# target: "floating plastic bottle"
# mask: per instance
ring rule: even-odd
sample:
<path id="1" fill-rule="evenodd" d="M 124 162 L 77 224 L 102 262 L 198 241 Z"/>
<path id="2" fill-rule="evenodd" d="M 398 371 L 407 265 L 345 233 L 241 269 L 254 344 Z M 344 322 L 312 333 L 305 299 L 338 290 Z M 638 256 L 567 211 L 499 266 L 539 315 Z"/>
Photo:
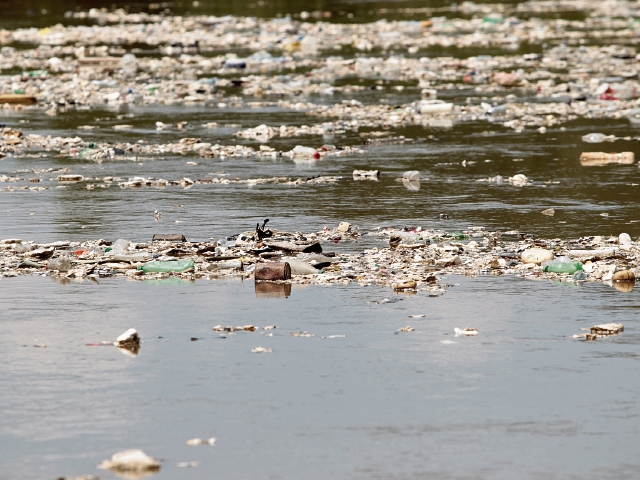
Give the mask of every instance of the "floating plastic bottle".
<path id="1" fill-rule="evenodd" d="M 582 136 L 582 141 L 586 143 L 601 143 L 605 141 L 613 141 L 617 138 L 613 135 L 608 136 L 601 133 L 590 133 Z"/>
<path id="2" fill-rule="evenodd" d="M 179 273 L 191 270 L 193 270 L 195 265 L 193 260 L 180 260 L 176 261 L 155 261 L 149 262 L 137 268 L 145 273 Z"/>

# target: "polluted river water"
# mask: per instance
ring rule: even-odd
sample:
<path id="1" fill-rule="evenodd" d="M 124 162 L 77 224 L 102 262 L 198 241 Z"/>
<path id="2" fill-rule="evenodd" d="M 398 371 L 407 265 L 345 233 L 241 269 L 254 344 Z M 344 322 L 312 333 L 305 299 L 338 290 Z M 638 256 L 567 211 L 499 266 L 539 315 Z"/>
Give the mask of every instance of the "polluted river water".
<path id="1" fill-rule="evenodd" d="M 544 277 L 539 266 L 511 275 L 521 253 L 499 239 L 517 239 L 560 256 L 569 240 L 588 237 L 579 248 L 615 247 L 611 268 L 638 275 L 640 172 L 637 163 L 587 166 L 579 160 L 582 152 L 636 152 L 640 133 L 635 117 L 637 3 L 610 2 L 611 17 L 588 2 L 465 3 L 458 7 L 445 2 L 333 2 L 306 13 L 304 2 L 255 2 L 247 12 L 206 2 L 128 5 L 127 10 L 92 10 L 96 2 L 37 2 L 26 12 L 23 3 L 11 0 L 0 23 L 0 95 L 34 95 L 36 105 L 0 107 L 0 240 L 15 239 L 1 244 L 0 319 L 3 367 L 0 371 L 0 479 L 142 478 L 177 479 L 217 476 L 227 478 L 612 478 L 635 478 L 639 465 L 634 456 L 640 430 L 638 419 L 638 289 L 600 283 L 609 271 L 595 259 L 576 276 Z M 241 273 L 207 276 L 196 254 L 196 274 L 140 276 L 99 258 L 101 269 L 77 274 L 17 267 L 22 260 L 50 261 L 98 238 L 103 249 L 121 238 L 136 243 L 141 253 L 157 234 L 180 233 L 210 256 L 218 239 L 223 254 L 248 260 L 231 245 L 266 218 L 276 232 L 328 232 L 321 238 L 323 251 L 366 258 L 389 249 L 391 237 L 379 232 L 402 232 L 409 248 L 453 250 L 467 263 L 474 239 L 495 263 L 445 270 L 440 258 L 413 259 L 434 277 L 403 293 L 353 274 L 332 285 L 254 284 L 252 265 Z M 138 448 L 162 463 L 158 473 L 101 471 L 95 467 L 117 452 Z M 572 337 L 597 324 L 624 324 L 622 334 L 585 342 Z M 143 341 L 135 353 L 105 344 L 134 327 Z M 183 50 L 191 41 L 188 28 L 206 30 L 196 53 Z M 331 233 L 344 220 L 362 235 L 349 238 Z M 84 58 L 118 57 L 96 67 L 81 63 Z M 138 70 L 129 71 L 121 56 L 135 53 Z M 213 327 L 247 325 L 256 330 L 228 332 Z M 50 259 L 28 254 L 39 247 L 54 253 Z M 376 273 L 403 269 L 370 262 Z M 359 180 L 355 171 L 379 171 L 379 176 Z M 419 182 L 400 181 L 409 171 L 419 171 Z M 477 335 L 456 335 L 456 329 L 477 328 Z M 82 176 L 80 181 L 60 182 L 58 175 Z M 72 261 L 95 261 L 82 250 Z M 335 265 L 315 277 L 334 275 Z"/>

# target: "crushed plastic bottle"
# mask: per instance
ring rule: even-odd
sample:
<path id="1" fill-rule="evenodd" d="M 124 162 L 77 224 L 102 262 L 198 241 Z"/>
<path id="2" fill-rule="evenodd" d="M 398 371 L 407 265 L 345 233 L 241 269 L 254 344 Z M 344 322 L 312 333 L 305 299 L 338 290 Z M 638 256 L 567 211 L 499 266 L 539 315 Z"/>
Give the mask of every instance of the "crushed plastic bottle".
<path id="1" fill-rule="evenodd" d="M 138 67 L 138 63 L 137 59 L 135 55 L 130 53 L 126 53 L 121 59 L 120 64 L 123 72 L 128 76 L 132 76 L 136 74 Z"/>
<path id="2" fill-rule="evenodd" d="M 308 56 L 314 56 L 318 55 L 318 45 L 317 38 L 310 35 L 306 35 L 300 42 L 300 51 L 303 55 Z"/>
<path id="3" fill-rule="evenodd" d="M 136 268 L 146 273 L 179 273 L 195 269 L 195 264 L 193 260 L 179 260 L 177 261 L 155 261 L 149 262 L 143 265 Z"/>
<path id="4" fill-rule="evenodd" d="M 122 239 L 118 239 L 117 241 L 113 243 L 111 250 L 112 251 L 114 255 L 123 255 L 127 253 L 130 243 L 129 241 Z"/>
<path id="5" fill-rule="evenodd" d="M 71 268 L 71 259 L 65 256 L 60 257 L 49 261 L 47 267 L 48 270 L 56 270 L 62 272 L 68 272 Z"/>
<path id="6" fill-rule="evenodd" d="M 411 171 L 407 171 L 403 173 L 403 179 L 407 181 L 420 181 L 420 172 L 415 170 Z"/>
<path id="7" fill-rule="evenodd" d="M 573 280 L 576 281 L 586 281 L 587 279 L 587 275 L 584 271 L 580 270 L 577 270 L 573 275 Z"/>

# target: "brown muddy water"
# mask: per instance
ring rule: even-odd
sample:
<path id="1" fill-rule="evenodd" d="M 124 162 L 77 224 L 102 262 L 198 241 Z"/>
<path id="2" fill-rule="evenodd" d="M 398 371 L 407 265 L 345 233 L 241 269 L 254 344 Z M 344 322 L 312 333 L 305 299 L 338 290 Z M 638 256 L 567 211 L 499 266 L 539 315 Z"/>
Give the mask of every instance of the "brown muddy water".
<path id="1" fill-rule="evenodd" d="M 130 282 L 123 279 L 62 283 L 39 277 L 0 279 L 0 480 L 89 476 L 116 477 L 95 467 L 116 452 L 136 447 L 164 461 L 157 480 L 213 478 L 250 479 L 421 479 L 637 479 L 640 424 L 638 289 L 624 293 L 600 284 L 573 285 L 488 276 L 472 279 L 451 277 L 441 280 L 453 285 L 442 297 L 403 296 L 375 287 L 293 287 L 289 298 L 258 298 L 252 281 Z M 543 134 L 530 130 L 519 133 L 496 124 L 467 122 L 446 128 L 399 127 L 392 132 L 416 140 L 403 145 L 367 146 L 364 154 L 297 163 L 289 159 L 203 159 L 169 155 L 132 162 L 97 163 L 45 154 L 42 158 L 5 158 L 0 161 L 0 174 L 14 175 L 17 170 L 68 167 L 88 177 L 119 177 L 206 178 L 221 171 L 231 177 L 344 175 L 347 181 L 320 186 L 244 185 L 88 190 L 83 183 L 58 190 L 46 174 L 49 191 L 0 191 L 0 236 L 45 242 L 94 239 L 149 241 L 154 233 L 179 232 L 194 240 L 238 234 L 266 217 L 274 229 L 310 232 L 348 220 L 364 231 L 388 224 L 459 231 L 478 224 L 489 230 L 517 230 L 550 239 L 628 233 L 635 239 L 640 233 L 640 170 L 636 165 L 581 168 L 577 159 L 582 150 L 637 150 L 637 141 L 587 146 L 580 138 L 590 132 L 636 137 L 640 132 L 626 120 L 578 120 Z M 155 130 L 155 121 L 194 124 L 187 134 L 212 143 L 258 145 L 235 137 L 236 131 L 260 125 L 299 125 L 311 123 L 304 113 L 274 108 L 221 110 L 202 107 L 125 107 L 63 112 L 52 118 L 41 113 L 0 111 L 0 124 L 43 135 L 80 136 L 89 141 L 146 140 L 153 144 L 180 140 L 185 132 Z M 238 11 L 243 4 L 200 1 L 197 13 L 186 3 L 169 2 L 167 14 L 201 13 L 270 16 L 315 9 L 332 12 L 331 21 L 371 21 L 381 18 L 380 8 L 394 8 L 387 18 L 400 18 L 399 6 L 445 6 L 448 2 L 314 2 L 255 2 L 249 11 Z M 65 21 L 64 11 L 102 6 L 98 1 L 3 1 L 0 28 L 39 27 Z M 362 144 L 357 132 L 334 137 L 276 138 L 268 145 L 285 151 L 297 145 Z M 420 87 L 408 86 L 400 93 L 358 93 L 330 100 L 403 103 L 420 98 Z M 586 344 L 570 338 L 582 328 L 608 322 L 624 323 L 626 332 L 619 336 Z M 125 355 L 113 347 L 86 345 L 115 337 L 133 326 L 144 340 L 138 356 Z M 535 182 L 526 188 L 477 182 L 479 178 L 524 174 Z M 277 325 L 277 329 L 222 336 L 212 330 L 213 325 Z M 423 180 L 419 191 L 410 191 L 394 180 L 408 170 L 420 170 Z M 380 182 L 351 181 L 353 169 L 380 169 Z M 116 133 L 108 128 L 79 132 L 76 127 L 97 122 L 103 127 L 129 123 L 134 129 Z M 356 251 L 382 243 L 365 235 L 356 243 L 331 249 Z M 476 337 L 454 337 L 454 327 L 475 327 L 481 332 Z M 450 90 L 439 97 L 460 104 L 470 93 Z M 187 446 L 193 437 L 218 439 L 215 446 Z M 209 122 L 242 125 L 209 130 L 197 126 Z M 132 9 L 149 10 L 148 4 L 128 2 Z M 274 349 L 272 353 L 250 353 L 257 346 Z M 539 214 L 551 206 L 557 211 L 553 218 Z M 153 220 L 154 209 L 164 213 L 161 222 Z M 197 467 L 179 468 L 182 462 L 198 462 Z M 376 305 L 385 296 L 400 301 Z M 415 332 L 396 333 L 408 324 Z M 290 336 L 307 330 L 313 337 Z"/>

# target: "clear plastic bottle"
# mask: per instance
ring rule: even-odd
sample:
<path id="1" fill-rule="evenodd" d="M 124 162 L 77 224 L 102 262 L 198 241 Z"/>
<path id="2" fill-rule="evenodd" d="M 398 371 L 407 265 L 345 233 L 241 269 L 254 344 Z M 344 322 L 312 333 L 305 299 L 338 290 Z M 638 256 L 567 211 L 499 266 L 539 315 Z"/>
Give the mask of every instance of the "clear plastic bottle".
<path id="1" fill-rule="evenodd" d="M 130 243 L 129 241 L 122 239 L 118 239 L 117 241 L 113 243 L 111 251 L 114 255 L 123 255 L 128 253 L 128 250 Z"/>
<path id="2" fill-rule="evenodd" d="M 300 50 L 303 55 L 308 56 L 316 56 L 318 53 L 318 43 L 316 37 L 310 35 L 306 35 L 300 42 Z"/>
<path id="3" fill-rule="evenodd" d="M 195 269 L 195 264 L 193 260 L 179 260 L 177 261 L 153 261 L 141 266 L 137 268 L 145 273 L 179 273 Z"/>
<path id="4" fill-rule="evenodd" d="M 137 72 L 137 63 L 138 65 L 137 59 L 135 55 L 130 53 L 124 55 L 121 59 L 120 65 L 124 73 L 129 76 L 134 76 Z"/>
<path id="5" fill-rule="evenodd" d="M 62 272 L 68 272 L 71 268 L 72 264 L 70 258 L 66 256 L 61 256 L 61 257 L 53 259 L 49 261 L 47 266 L 48 270 L 56 270 Z"/>

